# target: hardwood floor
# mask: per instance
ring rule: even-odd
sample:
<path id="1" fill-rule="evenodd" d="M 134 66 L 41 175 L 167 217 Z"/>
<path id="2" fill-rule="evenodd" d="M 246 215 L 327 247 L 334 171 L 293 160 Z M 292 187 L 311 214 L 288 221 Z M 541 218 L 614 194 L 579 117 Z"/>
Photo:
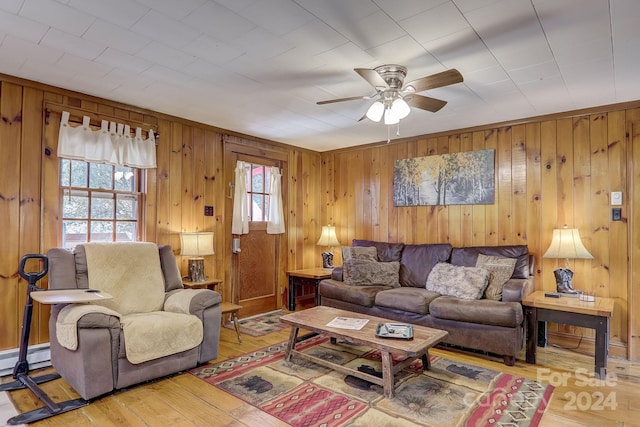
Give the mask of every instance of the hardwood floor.
<path id="1" fill-rule="evenodd" d="M 523 353 L 513 367 L 504 366 L 501 359 L 476 355 L 450 349 L 434 348 L 432 354 L 463 361 L 488 368 L 539 380 L 556 386 L 551 402 L 541 422 L 541 427 L 574 426 L 640 426 L 640 402 L 638 390 L 640 386 L 640 363 L 611 359 L 608 364 L 610 377 L 606 383 L 596 383 L 590 374 L 593 368 L 593 357 L 572 351 L 550 347 L 538 349 L 538 365 L 525 364 Z M 285 426 L 288 425 L 213 387 L 204 385 L 202 381 L 189 374 L 181 374 L 103 397 L 83 408 L 32 424 L 36 426 L 231 426 Z M 222 327 L 218 361 L 288 339 L 289 330 L 285 329 L 262 337 L 243 336 L 243 345 L 238 344 L 234 331 Z M 63 379 L 41 385 L 56 402 L 78 397 Z M 21 412 L 42 406 L 29 390 L 10 392 L 10 397 Z M 10 381 L 11 377 L 3 377 L 2 382 Z"/>

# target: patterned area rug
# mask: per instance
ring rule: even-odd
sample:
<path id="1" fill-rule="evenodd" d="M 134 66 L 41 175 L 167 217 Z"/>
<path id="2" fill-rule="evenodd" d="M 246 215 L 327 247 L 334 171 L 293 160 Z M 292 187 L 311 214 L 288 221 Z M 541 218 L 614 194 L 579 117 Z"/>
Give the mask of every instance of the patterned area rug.
<path id="1" fill-rule="evenodd" d="M 290 326 L 279 322 L 279 318 L 284 314 L 281 310 L 274 312 L 246 319 L 240 320 L 240 333 L 252 336 L 260 336 L 289 327 Z M 228 329 L 235 330 L 233 323 L 228 323 L 223 326 Z"/>
<path id="2" fill-rule="evenodd" d="M 191 373 L 210 384 L 234 395 L 293 426 L 356 426 L 360 427 L 437 426 L 537 426 L 553 392 L 553 387 L 523 378 L 431 355 L 432 369 L 424 373 L 420 359 L 398 374 L 395 399 L 385 399 L 382 387 L 354 377 L 342 374 L 298 358 L 285 362 L 286 341 L 236 358 L 194 369 Z M 381 374 L 380 352 L 369 348 L 341 343 L 334 345 L 324 336 L 317 336 L 298 344 L 296 348 L 325 359 L 371 373 Z"/>

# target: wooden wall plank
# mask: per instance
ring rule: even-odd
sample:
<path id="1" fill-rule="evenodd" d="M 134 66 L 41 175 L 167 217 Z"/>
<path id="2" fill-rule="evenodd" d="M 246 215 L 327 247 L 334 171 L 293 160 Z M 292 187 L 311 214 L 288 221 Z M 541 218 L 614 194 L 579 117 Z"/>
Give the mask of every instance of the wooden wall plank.
<path id="1" fill-rule="evenodd" d="M 527 185 L 527 152 L 526 129 L 525 125 L 517 125 L 512 127 L 511 142 L 511 212 L 510 216 L 512 223 L 512 229 L 508 240 L 512 244 L 527 244 L 527 233 L 526 226 L 528 221 L 527 216 L 527 199 L 526 195 Z"/>
<path id="2" fill-rule="evenodd" d="M 41 90 L 30 88 L 24 88 L 23 93 L 21 149 L 20 156 L 20 232 L 19 255 L 41 253 L 42 249 L 40 245 L 41 223 L 33 220 L 41 215 L 41 202 L 42 160 L 41 148 L 43 128 L 43 94 Z M 48 322 L 50 310 L 48 305 L 35 304 L 34 308 L 31 328 L 30 343 L 47 342 L 49 338 Z M 26 303 L 28 283 L 25 279 L 20 279 L 18 308 Z M 31 264 L 30 267 L 37 270 L 43 267 Z M 45 282 L 43 279 L 39 285 L 43 287 Z"/>
<path id="3" fill-rule="evenodd" d="M 525 240 L 532 253 L 539 254 L 547 248 L 542 248 L 540 242 L 541 238 L 540 225 L 542 221 L 541 190 L 541 175 L 542 171 L 541 154 L 541 127 L 540 123 L 534 123 L 532 124 L 527 124 L 525 129 L 526 147 L 526 166 L 527 170 L 526 187 L 526 236 Z M 541 284 L 540 267 L 535 269 L 535 277 L 537 282 Z M 540 260 L 538 256 L 536 265 L 540 265 Z"/>
<path id="4" fill-rule="evenodd" d="M 541 258 L 551 243 L 553 229 L 558 228 L 559 194 L 559 169 L 563 159 L 558 155 L 557 140 L 558 130 L 556 121 L 541 122 L 541 162 L 542 166 L 541 175 L 541 209 L 543 214 L 540 220 L 540 225 L 539 229 L 541 246 L 538 255 L 538 267 L 543 282 L 536 284 L 540 290 L 555 291 L 556 287 L 553 271 L 557 266 L 556 260 Z"/>
<path id="5" fill-rule="evenodd" d="M 20 259 L 18 242 L 20 241 L 20 180 L 15 178 L 21 176 L 20 147 L 22 127 L 22 87 L 13 83 L 2 82 L 0 88 L 0 158 L 2 162 L 0 169 L 0 216 L 3 226 L 3 237 L 0 241 L 0 289 L 2 289 L 2 298 L 0 298 L 0 349 L 11 348 L 20 335 L 21 316 L 18 280 L 18 266 Z"/>
<path id="6" fill-rule="evenodd" d="M 623 302 L 629 300 L 628 289 L 629 285 L 627 271 L 628 264 L 626 252 L 629 245 L 628 238 L 629 206 L 628 169 L 620 166 L 627 163 L 628 156 L 625 120 L 625 113 L 621 111 L 608 113 L 607 124 L 608 177 L 608 193 L 619 190 L 623 195 L 623 205 L 619 206 L 622 210 L 622 221 L 610 221 L 608 237 L 609 241 L 605 243 L 609 250 L 609 271 L 608 296 L 617 300 L 614 312 L 615 317 L 612 337 L 612 341 L 621 341 L 625 346 L 629 333 L 627 320 L 629 315 L 627 307 Z"/>
<path id="7" fill-rule="evenodd" d="M 472 221 L 473 232 L 472 241 L 472 246 L 482 246 L 486 244 L 487 231 L 486 230 L 486 205 L 474 205 L 472 212 L 473 216 Z M 475 131 L 472 135 L 473 150 L 482 150 L 486 149 L 485 140 L 485 131 Z"/>

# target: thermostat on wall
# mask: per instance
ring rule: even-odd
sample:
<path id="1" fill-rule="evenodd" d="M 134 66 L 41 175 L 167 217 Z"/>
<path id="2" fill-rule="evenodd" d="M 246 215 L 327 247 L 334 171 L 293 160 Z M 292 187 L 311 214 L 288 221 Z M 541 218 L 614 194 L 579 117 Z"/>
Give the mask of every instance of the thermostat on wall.
<path id="1" fill-rule="evenodd" d="M 613 206 L 617 206 L 622 205 L 622 192 L 611 192 L 611 205 Z"/>

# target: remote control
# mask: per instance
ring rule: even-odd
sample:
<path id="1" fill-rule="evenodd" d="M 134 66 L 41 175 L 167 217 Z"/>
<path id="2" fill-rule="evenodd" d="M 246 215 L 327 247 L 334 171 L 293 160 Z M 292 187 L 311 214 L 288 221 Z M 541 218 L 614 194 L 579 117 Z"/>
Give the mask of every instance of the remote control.
<path id="1" fill-rule="evenodd" d="M 559 293 L 549 292 L 545 292 L 544 296 L 546 297 L 555 298 L 560 298 L 560 294 Z"/>

